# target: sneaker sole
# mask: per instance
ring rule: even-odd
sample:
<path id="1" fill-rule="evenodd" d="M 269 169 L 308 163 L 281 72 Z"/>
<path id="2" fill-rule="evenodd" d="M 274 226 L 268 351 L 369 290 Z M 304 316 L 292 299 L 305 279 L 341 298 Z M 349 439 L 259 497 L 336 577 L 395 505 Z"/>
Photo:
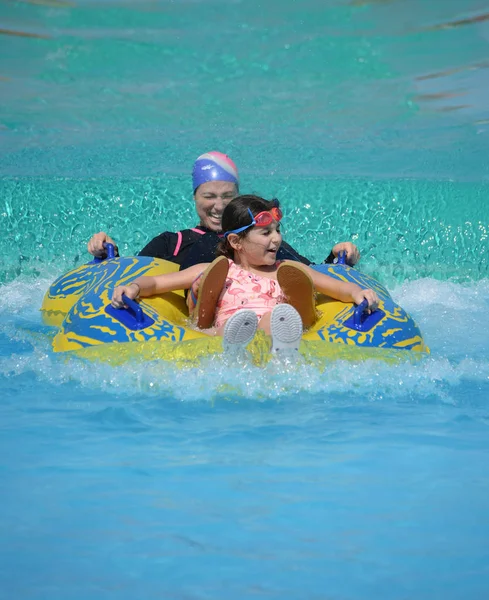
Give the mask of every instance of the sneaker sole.
<path id="1" fill-rule="evenodd" d="M 201 329 L 207 329 L 213 326 L 215 316 L 216 306 L 226 281 L 229 268 L 229 262 L 223 255 L 214 260 L 207 268 L 202 275 L 199 287 L 197 302 L 194 312 L 197 316 L 196 323 L 197 327 Z"/>
<path id="2" fill-rule="evenodd" d="M 258 324 L 258 318 L 255 312 L 248 310 L 240 310 L 226 321 L 223 334 L 223 346 L 225 350 L 244 348 L 251 342 L 257 330 Z"/>
<path id="3" fill-rule="evenodd" d="M 272 340 L 272 353 L 282 353 L 285 351 L 298 351 L 303 333 L 303 325 L 300 314 L 290 304 L 281 304 L 276 306 L 272 312 L 270 325 Z"/>
<path id="4" fill-rule="evenodd" d="M 294 307 L 301 317 L 303 326 L 306 329 L 310 328 L 317 320 L 317 316 L 315 304 L 315 289 L 311 277 L 304 271 L 299 263 L 289 263 L 280 264 L 277 274 L 277 279 L 288 304 Z"/>

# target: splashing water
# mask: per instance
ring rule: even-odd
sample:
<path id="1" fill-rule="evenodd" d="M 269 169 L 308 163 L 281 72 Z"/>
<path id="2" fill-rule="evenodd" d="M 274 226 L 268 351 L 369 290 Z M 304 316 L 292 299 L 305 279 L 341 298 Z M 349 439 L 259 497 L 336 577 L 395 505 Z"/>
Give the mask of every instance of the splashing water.
<path id="1" fill-rule="evenodd" d="M 488 559 L 489 296 L 487 118 L 487 16 L 483 1 L 427 3 L 421 1 L 243 2 L 66 3 L 55 0 L 7 3 L 0 13 L 0 84 L 3 110 L 0 119 L 0 253 L 0 469 L 0 598 L 252 598 L 433 599 L 485 598 L 489 592 Z M 229 153 L 241 168 L 242 190 L 280 198 L 285 210 L 284 238 L 303 254 L 322 262 L 334 242 L 351 238 L 362 250 L 361 268 L 380 280 L 420 326 L 432 353 L 418 362 L 269 363 L 265 368 L 215 357 L 196 367 L 178 369 L 164 360 L 113 367 L 51 352 L 52 330 L 41 323 L 39 310 L 45 290 L 58 275 L 88 260 L 85 243 L 95 230 L 112 232 L 123 254 L 135 254 L 154 234 L 195 224 L 189 172 L 194 157 L 212 148 Z"/>

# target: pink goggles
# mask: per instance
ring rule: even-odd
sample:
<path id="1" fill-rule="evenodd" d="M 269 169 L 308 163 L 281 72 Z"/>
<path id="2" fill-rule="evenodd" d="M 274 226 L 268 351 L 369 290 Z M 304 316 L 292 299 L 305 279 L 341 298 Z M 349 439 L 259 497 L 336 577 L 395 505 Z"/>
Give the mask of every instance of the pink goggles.
<path id="1" fill-rule="evenodd" d="M 263 211 L 254 216 L 250 209 L 248 207 L 248 211 L 250 215 L 252 220 L 250 224 L 244 226 L 224 233 L 224 237 L 225 237 L 232 233 L 236 234 L 241 232 L 253 226 L 265 227 L 271 225 L 273 221 L 279 222 L 282 218 L 283 214 L 279 207 L 275 206 L 270 209 L 270 211 Z"/>

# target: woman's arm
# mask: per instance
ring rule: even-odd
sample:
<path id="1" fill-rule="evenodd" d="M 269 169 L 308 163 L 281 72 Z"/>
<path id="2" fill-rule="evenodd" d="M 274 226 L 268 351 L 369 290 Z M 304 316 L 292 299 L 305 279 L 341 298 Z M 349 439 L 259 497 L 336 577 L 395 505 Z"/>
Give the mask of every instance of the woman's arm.
<path id="1" fill-rule="evenodd" d="M 346 262 L 353 267 L 360 259 L 360 252 L 357 246 L 351 242 L 340 242 L 333 247 L 330 253 L 323 263 L 333 263 L 334 259 L 343 251 L 346 252 Z M 291 246 L 284 241 L 282 242 L 277 258 L 283 260 L 296 260 L 308 266 L 313 264 L 308 258 L 301 255 Z"/>
<path id="2" fill-rule="evenodd" d="M 182 271 L 155 276 L 143 276 L 136 279 L 129 284 L 116 287 L 112 297 L 112 305 L 117 308 L 125 306 L 121 296 L 124 294 L 132 300 L 138 296 L 145 297 L 181 289 L 188 289 L 197 276 L 205 270 L 209 263 L 203 263 L 192 266 Z"/>

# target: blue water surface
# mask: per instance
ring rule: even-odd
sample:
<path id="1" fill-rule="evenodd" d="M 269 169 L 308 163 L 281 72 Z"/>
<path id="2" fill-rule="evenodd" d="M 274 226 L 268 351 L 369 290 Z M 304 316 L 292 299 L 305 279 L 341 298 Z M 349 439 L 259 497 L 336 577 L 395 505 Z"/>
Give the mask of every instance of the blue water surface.
<path id="1" fill-rule="evenodd" d="M 0 9 L 0 253 L 0 599 L 274 599 L 480 600 L 489 596 L 489 256 L 487 64 L 489 34 L 486 3 L 475 0 L 399 1 L 195 1 L 138 3 L 45 1 L 5 3 Z M 195 224 L 189 173 L 195 157 L 211 148 L 230 153 L 241 169 L 242 189 L 282 199 L 285 239 L 315 261 L 323 260 L 334 242 L 351 238 L 362 251 L 361 269 L 377 277 L 418 323 L 432 352 L 418 362 L 336 361 L 318 365 L 271 362 L 264 368 L 218 356 L 182 370 L 165 361 L 111 366 L 52 352 L 53 330 L 42 323 L 39 309 L 45 292 L 55 277 L 88 260 L 85 244 L 94 230 L 109 230 L 126 256 L 137 252 L 154 234 Z"/>

